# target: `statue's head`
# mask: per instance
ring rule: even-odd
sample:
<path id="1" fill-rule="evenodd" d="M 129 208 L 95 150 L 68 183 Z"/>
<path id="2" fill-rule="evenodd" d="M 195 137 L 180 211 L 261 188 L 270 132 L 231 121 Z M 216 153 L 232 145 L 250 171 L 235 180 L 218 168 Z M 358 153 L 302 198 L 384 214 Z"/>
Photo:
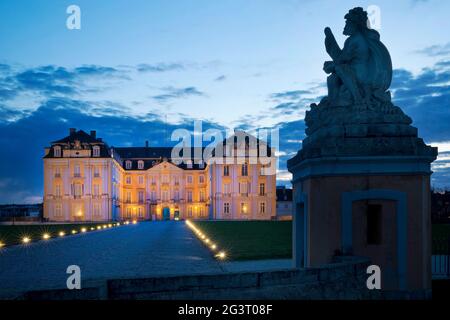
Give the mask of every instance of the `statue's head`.
<path id="1" fill-rule="evenodd" d="M 348 14 L 345 16 L 346 22 L 346 23 L 343 34 L 349 36 L 350 36 L 358 32 L 364 31 L 364 30 L 368 29 L 368 13 L 361 8 L 361 7 L 357 7 L 355 8 L 350 10 Z"/>

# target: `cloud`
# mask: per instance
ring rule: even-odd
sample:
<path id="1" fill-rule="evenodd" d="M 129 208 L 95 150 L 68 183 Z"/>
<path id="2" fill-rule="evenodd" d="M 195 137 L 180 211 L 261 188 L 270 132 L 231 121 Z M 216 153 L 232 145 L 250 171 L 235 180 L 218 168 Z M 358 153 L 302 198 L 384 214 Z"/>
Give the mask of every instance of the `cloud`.
<path id="1" fill-rule="evenodd" d="M 428 56 L 435 57 L 446 56 L 450 54 L 450 41 L 449 43 L 441 45 L 435 45 L 424 48 L 425 49 L 418 50 L 415 52 Z"/>
<path id="2" fill-rule="evenodd" d="M 304 96 L 305 95 L 309 95 L 313 93 L 309 90 L 296 90 L 294 91 L 288 91 L 276 93 L 271 94 L 270 97 L 271 99 L 276 100 L 298 100 Z"/>
<path id="3" fill-rule="evenodd" d="M 166 92 L 166 93 L 159 95 L 158 95 L 151 97 L 159 102 L 164 103 L 165 103 L 171 100 L 190 97 L 193 96 L 204 96 L 206 95 L 195 87 L 176 88 L 172 87 L 167 87 L 162 89 L 162 90 Z"/>
<path id="4" fill-rule="evenodd" d="M 73 96 L 86 89 L 86 81 L 96 78 L 112 78 L 110 77 L 124 78 L 124 73 L 116 68 L 93 65 L 85 65 L 72 69 L 50 65 L 24 69 L 18 69 L 4 64 L 0 66 L 0 100 L 10 100 L 18 97 L 22 94 L 39 94 L 46 97 L 57 96 Z"/>
<path id="5" fill-rule="evenodd" d="M 137 70 L 140 72 L 148 72 L 159 73 L 173 71 L 179 71 L 184 69 L 186 67 L 182 64 L 178 63 L 158 63 L 156 64 L 141 64 L 137 66 Z"/>
<path id="6" fill-rule="evenodd" d="M 93 115 L 92 108 L 97 108 L 104 111 L 108 104 L 93 106 L 91 102 L 80 101 L 67 98 L 55 98 L 47 101 L 33 111 L 23 114 L 14 121 L 0 121 L 0 147 L 4 156 L 0 157 L 0 203 L 20 203 L 26 198 L 34 200 L 42 195 L 43 189 L 42 157 L 44 153 L 44 147 L 48 146 L 50 142 L 68 135 L 68 128 L 73 127 L 87 131 L 96 129 L 99 135 L 111 146 L 143 146 L 146 140 L 151 141 L 151 146 L 170 146 L 178 142 L 169 141 L 172 131 L 181 128 L 193 131 L 193 123 L 188 119 L 182 119 L 179 124 L 167 123 L 159 115 L 149 113 L 145 117 L 131 116 L 119 111 L 123 106 L 118 105 L 112 106 L 113 113 L 103 112 L 99 115 Z M 204 131 L 213 128 L 225 130 L 221 125 L 210 121 L 202 121 Z M 0 115 L 7 114 L 15 115 L 17 111 L 5 108 L 0 108 Z"/>
<path id="7" fill-rule="evenodd" d="M 227 77 L 224 75 L 222 75 L 214 79 L 214 81 L 219 82 L 225 81 Z"/>

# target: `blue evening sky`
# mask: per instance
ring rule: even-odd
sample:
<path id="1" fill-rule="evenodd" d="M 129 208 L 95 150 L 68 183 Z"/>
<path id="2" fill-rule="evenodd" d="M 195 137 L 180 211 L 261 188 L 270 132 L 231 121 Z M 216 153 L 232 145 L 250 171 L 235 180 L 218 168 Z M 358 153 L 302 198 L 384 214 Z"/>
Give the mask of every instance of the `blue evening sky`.
<path id="1" fill-rule="evenodd" d="M 94 130 L 112 145 L 142 145 L 147 138 L 152 145 L 167 144 L 159 138 L 165 128 L 191 127 L 193 118 L 205 120 L 206 127 L 253 129 L 263 127 L 280 128 L 280 157 L 279 183 L 289 183 L 285 162 L 300 148 L 304 133 L 303 117 L 310 103 L 318 101 L 325 92 L 323 87 L 326 76 L 322 70 L 323 62 L 328 59 L 324 49 L 323 27 L 330 26 L 342 45 L 344 16 L 351 7 L 377 5 L 381 10 L 381 38 L 391 53 L 395 70 L 393 89 L 395 102 L 412 117 L 425 141 L 441 146 L 440 158 L 434 167 L 433 185 L 440 188 L 449 186 L 450 164 L 450 41 L 448 33 L 450 29 L 450 2 L 445 0 L 352 1 L 332 0 L 112 0 L 26 0 L 9 1 L 1 0 L 0 5 L 0 150 L 8 154 L 0 160 L 0 202 L 38 201 L 42 194 L 42 151 L 49 142 L 65 136 L 69 127 Z M 66 25 L 66 7 L 76 3 L 81 9 L 81 30 L 67 30 Z"/>

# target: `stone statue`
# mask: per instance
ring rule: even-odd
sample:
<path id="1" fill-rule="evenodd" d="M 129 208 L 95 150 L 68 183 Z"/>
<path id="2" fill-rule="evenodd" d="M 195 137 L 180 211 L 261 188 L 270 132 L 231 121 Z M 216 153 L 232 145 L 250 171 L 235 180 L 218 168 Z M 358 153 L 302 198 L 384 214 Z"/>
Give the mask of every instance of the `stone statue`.
<path id="1" fill-rule="evenodd" d="M 366 11 L 359 7 L 353 9 L 345 16 L 346 24 L 343 32 L 348 38 L 345 42 L 343 49 L 340 48 L 330 28 L 325 29 L 326 38 L 325 43 L 326 50 L 332 59 L 324 63 L 324 71 L 330 75 L 327 82 L 328 86 L 328 96 L 324 102 L 336 106 L 371 104 L 373 100 L 383 103 L 391 101 L 391 96 L 388 90 L 391 84 L 392 78 L 392 62 L 388 51 L 380 40 L 380 36 L 378 32 L 368 27 L 368 16 Z"/>
<path id="2" fill-rule="evenodd" d="M 391 84 L 393 71 L 391 58 L 387 48 L 381 43 L 379 33 L 368 26 L 368 14 L 360 7 L 350 10 L 345 17 L 346 21 L 344 35 L 348 36 L 341 50 L 330 28 L 325 28 L 325 47 L 332 60 L 324 63 L 324 70 L 329 76 L 327 80 L 328 88 L 328 95 L 319 104 L 313 103 L 310 110 L 306 112 L 305 120 L 306 128 L 306 137 L 303 142 L 297 159 L 304 159 L 321 157 L 383 155 L 400 155 L 409 154 L 434 156 L 436 150 L 425 145 L 422 139 L 418 138 L 417 128 L 411 126 L 413 120 L 400 109 L 392 103 L 389 89 Z"/>

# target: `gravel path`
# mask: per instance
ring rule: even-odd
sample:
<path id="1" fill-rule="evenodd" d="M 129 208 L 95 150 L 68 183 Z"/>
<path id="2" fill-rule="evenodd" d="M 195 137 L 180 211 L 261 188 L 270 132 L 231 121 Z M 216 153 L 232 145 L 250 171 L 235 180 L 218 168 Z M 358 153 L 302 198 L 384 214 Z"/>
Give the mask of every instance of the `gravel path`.
<path id="1" fill-rule="evenodd" d="M 66 270 L 69 265 L 78 265 L 81 269 L 82 288 L 101 280 L 116 278 L 135 278 L 159 275 L 170 275 L 219 273 L 224 271 L 210 253 L 194 236 L 183 222 L 148 222 L 79 235 L 22 245 L 0 250 L 0 298 L 13 298 L 22 292 L 31 290 L 57 288 L 65 288 L 67 277 Z"/>

